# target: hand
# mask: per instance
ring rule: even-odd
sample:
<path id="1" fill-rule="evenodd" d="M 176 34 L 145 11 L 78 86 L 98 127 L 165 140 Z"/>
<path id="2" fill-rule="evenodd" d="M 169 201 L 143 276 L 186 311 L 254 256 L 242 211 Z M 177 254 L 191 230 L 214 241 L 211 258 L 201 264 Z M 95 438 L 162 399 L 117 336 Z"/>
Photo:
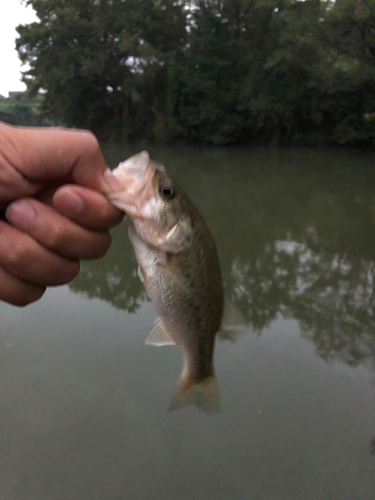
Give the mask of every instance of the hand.
<path id="1" fill-rule="evenodd" d="M 101 192 L 108 193 L 115 189 L 118 181 L 107 168 L 96 138 L 90 132 L 58 129 L 18 128 L 0 123 L 0 211 L 5 210 L 6 221 L 0 220 L 0 299 L 13 305 L 24 306 L 40 298 L 47 287 L 68 283 L 77 275 L 80 265 L 78 260 L 97 258 L 105 254 L 111 242 L 109 230 L 121 220 L 124 214 L 113 206 Z"/>

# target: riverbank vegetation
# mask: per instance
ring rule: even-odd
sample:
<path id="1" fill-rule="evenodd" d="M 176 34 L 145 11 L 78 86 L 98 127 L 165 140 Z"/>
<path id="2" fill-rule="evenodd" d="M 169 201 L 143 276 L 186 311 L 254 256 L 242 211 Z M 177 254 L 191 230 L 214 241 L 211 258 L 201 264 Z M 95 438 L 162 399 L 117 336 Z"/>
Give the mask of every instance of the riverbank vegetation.
<path id="1" fill-rule="evenodd" d="M 144 140 L 169 143 L 180 141 L 219 145 L 238 144 L 283 144 L 373 146 L 375 137 L 375 3 L 371 0 L 303 1 L 285 0 L 199 0 L 194 2 L 162 0 L 28 0 L 35 10 L 40 22 L 18 27 L 17 49 L 21 59 L 30 69 L 23 74 L 30 96 L 43 89 L 42 116 L 65 125 L 90 129 L 102 139 L 135 141 Z"/>
<path id="2" fill-rule="evenodd" d="M 0 95 L 0 120 L 8 123 L 12 125 L 31 126 L 41 125 L 45 124 L 41 114 L 43 99 L 42 93 L 32 98 L 28 98 L 24 92 L 10 92 L 8 99 Z"/>

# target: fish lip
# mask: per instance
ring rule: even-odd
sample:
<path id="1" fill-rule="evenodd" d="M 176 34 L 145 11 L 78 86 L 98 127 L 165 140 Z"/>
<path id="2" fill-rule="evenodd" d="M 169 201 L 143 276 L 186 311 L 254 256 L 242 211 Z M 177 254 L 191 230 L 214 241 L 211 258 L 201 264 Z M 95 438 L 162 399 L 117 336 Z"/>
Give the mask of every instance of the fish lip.
<path id="1" fill-rule="evenodd" d="M 138 177 L 142 177 L 145 173 L 150 164 L 150 158 L 148 152 L 145 150 L 140 153 L 131 157 L 124 161 L 120 163 L 117 168 L 112 172 L 117 173 L 121 175 L 121 172 L 126 172 L 126 174 Z"/>

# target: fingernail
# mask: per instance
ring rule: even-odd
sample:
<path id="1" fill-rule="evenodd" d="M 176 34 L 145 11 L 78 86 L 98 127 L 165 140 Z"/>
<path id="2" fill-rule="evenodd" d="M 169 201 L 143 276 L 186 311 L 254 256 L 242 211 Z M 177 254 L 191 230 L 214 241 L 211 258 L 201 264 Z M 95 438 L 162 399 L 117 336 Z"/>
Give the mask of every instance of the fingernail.
<path id="1" fill-rule="evenodd" d="M 26 202 L 21 201 L 19 202 L 15 202 L 8 206 L 6 213 L 6 217 L 9 222 L 16 228 L 22 230 L 27 230 L 32 224 L 35 218 L 35 212 L 33 208 Z"/>
<path id="2" fill-rule="evenodd" d="M 75 193 L 68 188 L 58 193 L 60 200 L 61 205 L 61 198 L 63 199 L 64 215 L 71 216 L 76 216 L 81 210 L 83 206 L 83 201 L 80 196 Z"/>
<path id="3" fill-rule="evenodd" d="M 106 183 L 111 189 L 112 190 L 119 190 L 121 187 L 121 183 L 111 171 L 109 168 L 104 172 L 104 178 Z"/>

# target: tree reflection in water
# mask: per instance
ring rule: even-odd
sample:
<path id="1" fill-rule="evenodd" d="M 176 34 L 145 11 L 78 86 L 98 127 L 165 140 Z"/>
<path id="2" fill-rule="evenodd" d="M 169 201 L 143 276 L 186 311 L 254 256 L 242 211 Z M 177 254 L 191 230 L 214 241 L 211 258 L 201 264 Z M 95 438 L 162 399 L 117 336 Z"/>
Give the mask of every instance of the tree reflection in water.
<path id="1" fill-rule="evenodd" d="M 337 359 L 351 366 L 365 365 L 375 369 L 375 306 L 374 283 L 375 256 L 374 205 L 375 180 L 370 173 L 370 158 L 361 160 L 363 164 L 352 165 L 353 161 L 347 153 L 323 156 L 324 166 L 320 153 L 277 153 L 267 157 L 263 151 L 252 159 L 239 152 L 234 156 L 224 151 L 221 156 L 222 169 L 217 154 L 201 153 L 202 163 L 186 170 L 187 157 L 181 160 L 179 180 L 205 216 L 217 242 L 226 290 L 229 296 L 238 306 L 254 331 L 259 333 L 279 316 L 299 320 L 301 334 L 315 344 L 317 354 L 326 360 Z M 89 297 L 97 297 L 112 303 L 116 307 L 133 313 L 148 297 L 137 275 L 135 258 L 124 225 L 114 231 L 114 242 L 107 257 L 98 261 L 84 262 L 80 274 L 69 287 L 75 292 L 83 292 Z M 272 163 L 268 169 L 263 166 L 266 160 Z M 249 167 L 250 163 L 259 167 Z"/>
<path id="2" fill-rule="evenodd" d="M 303 243 L 288 239 L 275 241 L 266 245 L 264 252 L 252 262 L 244 262 L 238 257 L 233 260 L 230 275 L 227 279 L 233 300 L 237 303 L 254 329 L 259 332 L 280 315 L 285 318 L 294 318 L 299 321 L 302 335 L 315 343 L 317 353 L 325 360 L 338 359 L 351 366 L 357 366 L 360 362 L 375 369 L 375 328 L 374 311 L 375 301 L 373 277 L 374 273 L 374 262 L 363 259 L 351 260 L 338 254 L 332 254 L 323 250 L 320 253 L 311 249 L 308 244 L 309 233 Z"/>
<path id="3" fill-rule="evenodd" d="M 108 302 L 117 308 L 133 313 L 139 308 L 142 302 L 148 300 L 147 294 L 137 274 L 137 267 L 135 257 L 128 238 L 126 224 L 123 224 L 114 230 L 114 241 L 109 252 L 105 258 L 93 261 L 86 261 L 81 264 L 81 269 L 79 274 L 69 287 L 73 292 L 79 292 L 90 298 L 99 298 Z"/>

